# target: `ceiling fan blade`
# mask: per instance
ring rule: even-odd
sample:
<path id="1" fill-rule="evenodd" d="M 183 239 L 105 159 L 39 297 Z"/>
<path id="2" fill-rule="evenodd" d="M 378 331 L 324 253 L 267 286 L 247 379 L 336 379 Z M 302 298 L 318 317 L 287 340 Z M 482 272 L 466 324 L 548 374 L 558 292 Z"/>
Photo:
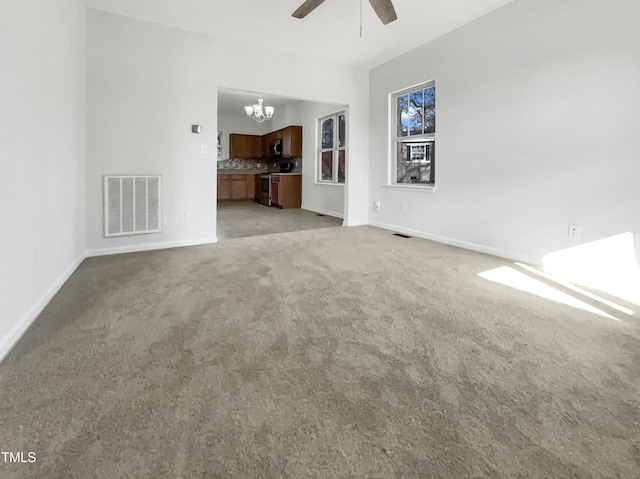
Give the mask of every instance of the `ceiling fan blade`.
<path id="1" fill-rule="evenodd" d="M 326 0 L 306 0 L 292 15 L 293 17 L 301 19 L 305 17 L 314 10 Z"/>
<path id="2" fill-rule="evenodd" d="M 371 5 L 375 12 L 382 22 L 385 25 L 394 21 L 397 19 L 397 16 L 393 5 L 391 0 L 369 0 Z"/>

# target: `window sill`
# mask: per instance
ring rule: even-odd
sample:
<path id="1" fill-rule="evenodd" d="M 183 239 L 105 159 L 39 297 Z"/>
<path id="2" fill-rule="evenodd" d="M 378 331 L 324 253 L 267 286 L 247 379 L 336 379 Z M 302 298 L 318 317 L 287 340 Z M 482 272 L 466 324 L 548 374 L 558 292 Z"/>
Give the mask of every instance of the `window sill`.
<path id="1" fill-rule="evenodd" d="M 394 190 L 401 190 L 405 191 L 410 190 L 414 191 L 429 192 L 434 193 L 437 188 L 436 186 L 430 185 L 403 184 L 388 184 L 384 185 L 387 189 Z"/>
<path id="2" fill-rule="evenodd" d="M 317 181 L 313 183 L 317 185 L 330 186 L 339 186 L 344 187 L 345 183 L 324 182 L 321 182 Z"/>

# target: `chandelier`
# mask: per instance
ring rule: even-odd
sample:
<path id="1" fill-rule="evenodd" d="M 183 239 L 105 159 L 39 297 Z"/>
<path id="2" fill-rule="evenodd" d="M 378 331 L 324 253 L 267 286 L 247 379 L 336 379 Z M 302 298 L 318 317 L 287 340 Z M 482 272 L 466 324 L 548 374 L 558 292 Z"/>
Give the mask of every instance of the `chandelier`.
<path id="1" fill-rule="evenodd" d="M 261 123 L 269 119 L 273 116 L 274 111 L 274 107 L 270 106 L 263 106 L 263 99 L 259 99 L 257 104 L 250 106 L 245 106 L 244 108 L 246 113 L 248 117 L 252 118 L 259 123 Z"/>

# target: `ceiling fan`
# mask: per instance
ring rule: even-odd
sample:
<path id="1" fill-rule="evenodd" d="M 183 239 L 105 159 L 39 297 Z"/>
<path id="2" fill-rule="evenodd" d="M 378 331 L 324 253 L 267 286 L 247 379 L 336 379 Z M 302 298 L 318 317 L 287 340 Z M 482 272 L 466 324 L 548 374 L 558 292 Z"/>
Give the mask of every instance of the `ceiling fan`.
<path id="1" fill-rule="evenodd" d="M 385 25 L 396 20 L 397 16 L 391 0 L 369 0 L 369 1 L 375 12 L 382 22 Z M 305 17 L 325 1 L 326 0 L 306 0 L 292 15 L 293 17 L 301 19 Z"/>

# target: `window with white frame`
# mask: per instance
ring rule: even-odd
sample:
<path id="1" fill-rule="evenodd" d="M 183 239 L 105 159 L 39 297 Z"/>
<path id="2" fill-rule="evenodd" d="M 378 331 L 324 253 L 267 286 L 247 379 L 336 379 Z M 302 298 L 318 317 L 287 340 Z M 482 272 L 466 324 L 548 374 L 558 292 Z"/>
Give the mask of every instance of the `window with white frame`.
<path id="1" fill-rule="evenodd" d="M 436 122 L 435 99 L 435 82 L 430 82 L 396 93 L 392 95 L 392 127 L 391 184 L 409 184 L 431 186 L 435 185 L 435 128 Z"/>
<path id="2" fill-rule="evenodd" d="M 318 182 L 342 184 L 345 183 L 346 161 L 346 117 L 344 112 L 340 112 L 318 119 L 319 137 L 318 168 Z"/>

